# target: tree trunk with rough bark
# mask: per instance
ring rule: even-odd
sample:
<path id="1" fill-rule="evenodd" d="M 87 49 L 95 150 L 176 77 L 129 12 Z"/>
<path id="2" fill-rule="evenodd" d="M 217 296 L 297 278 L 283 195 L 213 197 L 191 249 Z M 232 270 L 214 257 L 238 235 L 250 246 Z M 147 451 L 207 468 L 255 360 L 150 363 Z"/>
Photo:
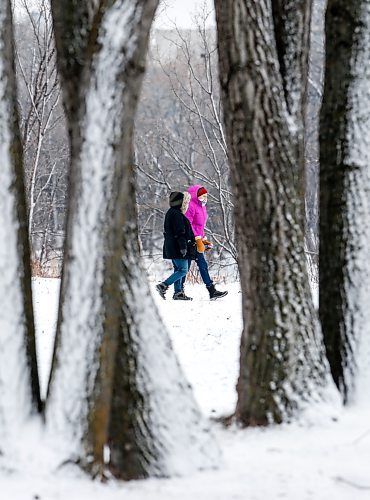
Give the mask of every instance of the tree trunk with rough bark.
<path id="1" fill-rule="evenodd" d="M 111 454 L 110 469 L 117 476 L 126 479 L 132 479 L 150 476 L 176 476 L 216 467 L 220 460 L 218 447 L 194 400 L 191 388 L 184 378 L 174 353 L 164 325 L 152 300 L 145 271 L 139 258 L 139 251 L 136 217 L 134 176 L 129 172 L 125 191 L 123 197 L 127 202 L 122 204 L 125 215 L 123 219 L 123 254 L 121 265 L 120 285 L 122 312 L 118 342 L 109 443 Z"/>
<path id="2" fill-rule="evenodd" d="M 1 2 L 0 11 L 0 156 L 1 160 L 0 179 L 0 293 L 1 302 L 0 323 L 0 385 L 1 389 L 0 408 L 0 455 L 6 453 L 7 442 L 16 437 L 18 428 L 32 415 L 41 409 L 37 368 L 31 287 L 30 258 L 27 229 L 27 222 L 23 181 L 22 152 L 19 133 L 16 103 L 12 23 L 10 2 Z"/>
<path id="3" fill-rule="evenodd" d="M 370 91 L 369 83 L 370 73 L 369 65 L 370 49 L 370 0 L 328 0 L 326 19 L 326 54 L 325 83 L 320 126 L 320 274 L 320 315 L 331 373 L 346 403 L 363 390 L 367 392 L 370 379 L 370 316 L 369 312 L 370 268 L 369 250 L 370 246 Z"/>
<path id="4" fill-rule="evenodd" d="M 197 460 L 191 454 L 204 443 L 194 443 L 187 449 L 171 429 L 173 423 L 163 411 L 164 399 L 156 407 L 150 403 L 163 386 L 178 387 L 183 379 L 164 327 L 155 311 L 145 276 L 141 269 L 136 224 L 134 178 L 132 167 L 132 141 L 134 116 L 144 68 L 150 27 L 158 0 L 118 0 L 76 3 L 71 0 L 55 0 L 52 5 L 60 70 L 70 131 L 72 156 L 70 203 L 58 330 L 48 394 L 47 419 L 50 428 L 70 444 L 64 452 L 66 459 L 76 461 L 93 474 L 101 475 L 108 464 L 117 477 L 130 478 L 144 477 L 150 474 L 165 475 L 171 471 L 167 463 L 171 457 L 171 448 L 181 449 L 183 465 Z M 191 422 L 176 414 L 177 419 L 185 424 L 180 431 L 184 434 L 190 422 L 197 430 L 202 425 L 200 415 L 189 391 L 186 398 L 173 389 L 167 405 L 176 408 L 176 397 L 185 402 L 197 415 L 198 420 Z M 166 355 L 177 368 L 164 377 L 161 371 L 148 380 L 141 376 L 140 369 L 147 375 L 158 362 L 166 365 Z M 160 332 L 155 356 L 147 356 L 146 336 L 153 338 Z M 151 419 L 168 429 L 169 443 L 161 442 L 160 428 L 152 424 Z M 150 436 L 139 434 L 142 429 L 149 429 L 155 443 L 154 449 L 146 443 Z M 135 343 L 129 332 L 144 336 Z M 111 446 L 110 463 L 104 450 Z M 147 449 L 160 451 L 148 457 Z M 130 459 L 129 454 L 139 457 L 134 464 Z"/>
<path id="5" fill-rule="evenodd" d="M 231 161 L 231 172 L 236 201 L 235 215 L 243 302 L 244 327 L 242 335 L 236 418 L 244 425 L 265 425 L 269 423 L 286 421 L 299 412 L 308 403 L 320 400 L 325 389 L 330 383 L 318 318 L 313 306 L 306 266 L 304 249 L 303 164 L 303 105 L 308 56 L 309 2 L 282 1 L 278 2 L 245 0 L 236 3 L 230 0 L 216 0 L 220 73 L 226 130 Z"/>

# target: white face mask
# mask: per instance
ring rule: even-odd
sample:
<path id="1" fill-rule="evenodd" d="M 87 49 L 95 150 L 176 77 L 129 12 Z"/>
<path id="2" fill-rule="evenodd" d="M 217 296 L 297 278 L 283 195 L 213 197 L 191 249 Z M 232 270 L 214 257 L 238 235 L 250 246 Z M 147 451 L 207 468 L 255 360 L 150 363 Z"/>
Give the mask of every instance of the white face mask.
<path id="1" fill-rule="evenodd" d="M 205 194 L 197 198 L 199 199 L 199 200 L 202 204 L 202 206 L 205 206 L 207 203 L 207 194 Z"/>

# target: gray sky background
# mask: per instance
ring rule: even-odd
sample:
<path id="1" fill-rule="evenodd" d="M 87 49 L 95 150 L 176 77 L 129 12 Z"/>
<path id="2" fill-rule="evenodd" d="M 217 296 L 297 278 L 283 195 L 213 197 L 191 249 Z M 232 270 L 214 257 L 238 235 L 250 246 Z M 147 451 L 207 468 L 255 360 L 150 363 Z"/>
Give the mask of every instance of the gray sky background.
<path id="1" fill-rule="evenodd" d="M 215 24 L 214 13 L 214 7 L 213 0 L 161 0 L 157 12 L 155 23 L 155 28 L 173 28 L 173 23 L 176 23 L 177 27 L 184 28 L 189 28 L 192 24 L 192 18 L 198 13 L 205 9 L 207 13 L 211 13 L 209 20 L 209 24 Z M 22 11 L 22 0 L 13 0 L 15 7 L 15 13 L 19 15 Z M 37 8 L 37 0 L 26 0 L 28 5 L 32 8 Z"/>
<path id="2" fill-rule="evenodd" d="M 212 12 L 209 20 L 210 24 L 215 24 L 213 0 L 162 0 L 159 5 L 155 22 L 155 28 L 170 28 L 174 21 L 178 27 L 187 28 L 192 25 L 192 17 L 201 11 L 204 7 L 207 13 Z"/>

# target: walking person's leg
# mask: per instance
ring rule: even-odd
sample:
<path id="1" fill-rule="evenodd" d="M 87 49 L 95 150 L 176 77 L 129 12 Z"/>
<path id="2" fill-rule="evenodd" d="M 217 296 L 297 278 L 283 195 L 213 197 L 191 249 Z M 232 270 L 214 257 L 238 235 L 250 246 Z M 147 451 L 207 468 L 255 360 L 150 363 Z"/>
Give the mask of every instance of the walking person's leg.
<path id="1" fill-rule="evenodd" d="M 165 294 L 168 288 L 173 284 L 175 288 L 175 293 L 181 291 L 181 287 L 182 279 L 186 275 L 188 268 L 188 263 L 187 259 L 173 259 L 172 261 L 174 269 L 174 272 L 165 280 L 157 285 L 156 286 L 156 290 L 160 293 L 161 297 L 165 299 Z"/>
<path id="2" fill-rule="evenodd" d="M 182 273 L 181 277 L 174 282 L 174 294 L 176 294 L 182 291 L 182 287 L 183 281 L 184 281 L 188 270 L 187 261 L 184 259 L 180 261 L 181 263 L 180 265 L 176 264 L 176 272 L 180 272 Z"/>
<path id="3" fill-rule="evenodd" d="M 228 294 L 227 290 L 222 292 L 217 290 L 216 289 L 211 278 L 209 274 L 208 268 L 208 264 L 205 258 L 204 253 L 197 252 L 197 256 L 196 261 L 203 281 L 206 286 L 210 296 L 211 300 L 217 299 L 223 297 Z"/>
<path id="4" fill-rule="evenodd" d="M 196 260 L 202 279 L 204 283 L 207 287 L 211 286 L 213 283 L 212 279 L 210 277 L 208 269 L 208 264 L 205 258 L 204 253 L 197 252 L 197 255 Z"/>
<path id="5" fill-rule="evenodd" d="M 175 291 L 173 298 L 175 300 L 192 300 L 192 298 L 185 295 L 184 287 L 184 283 L 186 278 L 186 275 L 189 269 L 191 262 L 191 260 L 186 260 L 186 272 L 182 278 L 176 282 L 174 283 Z"/>
<path id="6" fill-rule="evenodd" d="M 186 274 L 184 276 L 178 279 L 173 283 L 174 287 L 174 292 L 176 293 L 182 290 L 182 282 L 185 278 Z M 173 263 L 175 273 L 181 272 L 185 271 L 184 270 L 183 260 L 179 261 L 181 262 L 180 267 L 178 264 L 176 259 Z"/>
<path id="7" fill-rule="evenodd" d="M 189 273 L 192 261 L 191 259 L 188 259 L 188 269 L 187 273 L 182 279 L 181 288 L 183 292 L 184 290 L 184 288 L 187 275 Z"/>
<path id="8" fill-rule="evenodd" d="M 174 267 L 174 271 L 167 279 L 162 282 L 168 287 L 174 284 L 176 292 L 181 290 L 181 281 L 186 274 L 188 269 L 188 264 L 187 259 L 173 259 L 172 262 Z"/>

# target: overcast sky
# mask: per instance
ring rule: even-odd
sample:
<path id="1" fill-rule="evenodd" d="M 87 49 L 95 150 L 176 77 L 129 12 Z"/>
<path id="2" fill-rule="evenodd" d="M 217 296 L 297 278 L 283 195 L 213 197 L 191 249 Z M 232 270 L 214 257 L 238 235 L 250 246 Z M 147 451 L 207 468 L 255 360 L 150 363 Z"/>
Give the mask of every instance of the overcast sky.
<path id="1" fill-rule="evenodd" d="M 214 4 L 213 0 L 160 0 L 160 1 L 155 22 L 155 28 L 171 28 L 175 22 L 178 27 L 185 28 L 191 27 L 192 23 L 192 18 L 204 8 L 207 13 L 211 13 L 209 20 L 209 24 L 215 24 L 214 15 Z M 20 0 L 14 0 L 16 8 L 16 13 L 20 13 L 21 9 L 19 7 L 21 3 Z M 28 5 L 37 5 L 37 1 L 31 0 L 27 0 Z"/>
<path id="2" fill-rule="evenodd" d="M 166 28 L 171 27 L 171 23 L 175 22 L 178 27 L 190 27 L 192 23 L 192 17 L 205 6 L 207 12 L 212 12 L 210 18 L 210 22 L 214 23 L 213 0 L 162 0 L 159 6 L 155 24 L 156 28 Z"/>

